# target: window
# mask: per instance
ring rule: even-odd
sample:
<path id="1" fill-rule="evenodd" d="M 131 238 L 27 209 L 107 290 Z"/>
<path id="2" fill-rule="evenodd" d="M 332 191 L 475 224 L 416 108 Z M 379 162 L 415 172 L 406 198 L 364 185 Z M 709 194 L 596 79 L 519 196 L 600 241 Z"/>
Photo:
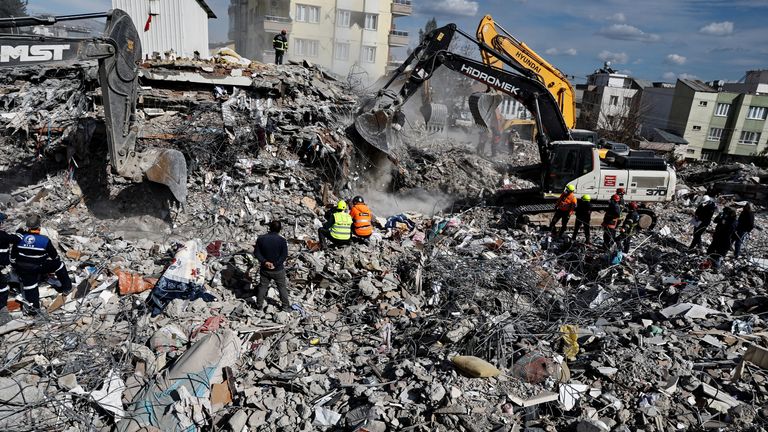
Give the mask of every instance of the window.
<path id="1" fill-rule="evenodd" d="M 768 112 L 768 108 L 764 107 L 754 106 L 750 106 L 747 115 L 746 119 L 764 120 L 766 119 L 766 115 Z"/>
<path id="2" fill-rule="evenodd" d="M 727 116 L 728 112 L 729 112 L 730 104 L 722 103 L 718 103 L 716 108 L 715 115 L 716 116 Z"/>
<path id="3" fill-rule="evenodd" d="M 693 149 L 686 149 L 686 153 L 690 154 L 694 154 L 695 152 L 695 150 Z"/>
<path id="4" fill-rule="evenodd" d="M 366 14 L 365 17 L 365 27 L 363 27 L 367 30 L 377 30 L 378 26 L 377 27 L 378 21 L 378 15 L 376 14 Z"/>
<path id="5" fill-rule="evenodd" d="M 707 105 L 707 101 L 700 101 L 699 104 L 700 107 L 706 107 Z"/>
<path id="6" fill-rule="evenodd" d="M 753 145 L 757 145 L 760 139 L 761 133 L 757 132 L 747 131 L 742 131 L 739 140 L 739 144 Z"/>
<path id="7" fill-rule="evenodd" d="M 296 21 L 300 22 L 319 23 L 320 7 L 299 4 L 296 4 Z"/>
<path id="8" fill-rule="evenodd" d="M 349 28 L 351 24 L 351 12 L 348 10 L 338 10 L 337 13 L 336 24 L 338 27 Z"/>
<path id="9" fill-rule="evenodd" d="M 694 125 L 692 128 L 693 131 L 699 131 L 701 130 L 701 126 Z"/>
<path id="10" fill-rule="evenodd" d="M 618 96 L 610 96 L 609 104 L 612 106 L 617 106 L 618 104 Z"/>
<path id="11" fill-rule="evenodd" d="M 335 47 L 334 59 L 339 60 L 344 60 L 344 61 L 349 59 L 349 55 L 350 45 L 349 43 L 344 43 L 336 42 Z"/>
<path id="12" fill-rule="evenodd" d="M 319 41 L 315 40 L 303 39 L 294 39 L 294 43 L 293 43 L 295 51 L 298 56 L 313 57 L 317 57 L 319 49 Z"/>
<path id="13" fill-rule="evenodd" d="M 709 141 L 719 141 L 721 140 L 724 129 L 720 128 L 716 128 L 712 127 L 714 128 L 710 128 L 709 133 L 707 139 Z"/>
<path id="14" fill-rule="evenodd" d="M 626 106 L 630 106 L 632 98 L 630 97 L 624 97 L 623 100 L 623 105 Z"/>
<path id="15" fill-rule="evenodd" d="M 368 46 L 363 46 L 362 51 L 362 62 L 369 63 L 375 63 L 376 59 L 376 47 Z"/>

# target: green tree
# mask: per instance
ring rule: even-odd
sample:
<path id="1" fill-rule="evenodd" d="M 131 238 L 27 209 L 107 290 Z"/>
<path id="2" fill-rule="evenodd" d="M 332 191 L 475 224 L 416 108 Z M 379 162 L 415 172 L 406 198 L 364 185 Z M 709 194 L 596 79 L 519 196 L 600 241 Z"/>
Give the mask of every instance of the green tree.
<path id="1" fill-rule="evenodd" d="M 27 0 L 2 0 L 0 3 L 0 18 L 13 17 L 26 16 L 27 14 L 26 7 L 27 9 Z"/>
<path id="2" fill-rule="evenodd" d="M 436 19 L 437 18 L 433 17 L 431 19 L 427 21 L 423 29 L 419 29 L 419 41 L 422 42 L 427 34 L 437 28 L 437 24 Z"/>

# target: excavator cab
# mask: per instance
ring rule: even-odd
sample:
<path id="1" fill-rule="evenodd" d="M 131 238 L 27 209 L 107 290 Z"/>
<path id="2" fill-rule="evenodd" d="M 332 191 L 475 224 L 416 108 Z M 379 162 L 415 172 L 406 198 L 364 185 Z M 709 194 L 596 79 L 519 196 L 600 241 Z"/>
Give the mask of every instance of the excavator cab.
<path id="1" fill-rule="evenodd" d="M 0 57 L 0 67 L 14 67 L 30 65 L 71 63 L 80 60 L 98 60 L 99 66 L 98 74 L 102 95 L 110 159 L 113 170 L 119 175 L 139 182 L 145 177 L 151 181 L 167 185 L 177 200 L 184 203 L 187 196 L 187 165 L 184 156 L 180 151 L 172 149 L 148 149 L 142 152 L 136 151 L 136 141 L 138 130 L 136 115 L 139 85 L 138 81 L 139 65 L 142 59 L 141 41 L 133 22 L 127 12 L 114 8 L 110 12 L 52 17 L 21 17 L 0 19 L 0 28 L 16 28 L 34 25 L 52 25 L 58 22 L 84 19 L 103 18 L 107 20 L 104 36 L 89 39 L 65 38 L 27 34 L 0 34 L 0 45 L 7 56 Z"/>

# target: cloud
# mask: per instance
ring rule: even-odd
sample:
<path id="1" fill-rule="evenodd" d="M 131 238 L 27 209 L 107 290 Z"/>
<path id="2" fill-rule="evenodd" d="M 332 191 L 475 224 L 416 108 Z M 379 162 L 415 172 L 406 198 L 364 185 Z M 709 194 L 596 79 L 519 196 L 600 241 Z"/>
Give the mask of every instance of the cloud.
<path id="1" fill-rule="evenodd" d="M 678 65 L 682 65 L 686 63 L 688 59 L 684 56 L 676 54 L 668 54 L 665 59 L 665 63 L 670 64 Z"/>
<path id="2" fill-rule="evenodd" d="M 730 21 L 725 21 L 721 22 L 713 22 L 704 26 L 699 29 L 699 32 L 704 34 L 716 36 L 723 36 L 732 34 L 734 30 L 734 23 Z"/>
<path id="3" fill-rule="evenodd" d="M 665 72 L 662 76 L 662 78 L 666 81 L 672 81 L 678 79 L 698 80 L 699 78 L 698 76 L 691 74 L 685 73 L 677 74 L 673 72 Z"/>
<path id="4" fill-rule="evenodd" d="M 645 32 L 634 26 L 626 24 L 614 24 L 600 30 L 598 33 L 599 34 L 610 39 L 615 39 L 648 42 L 656 42 L 661 39 L 659 35 Z"/>
<path id="5" fill-rule="evenodd" d="M 578 51 L 574 48 L 569 48 L 562 50 L 561 50 L 557 48 L 550 48 L 545 51 L 546 54 L 551 55 L 563 55 L 574 56 L 578 55 Z"/>
<path id="6" fill-rule="evenodd" d="M 672 81 L 677 79 L 677 74 L 673 72 L 665 72 L 662 76 L 662 78 L 666 81 Z"/>
<path id="7" fill-rule="evenodd" d="M 471 17 L 477 15 L 479 8 L 479 2 L 467 0 L 421 0 L 413 3 L 417 13 L 423 15 L 430 15 L 443 17 L 454 16 L 464 16 Z"/>
<path id="8" fill-rule="evenodd" d="M 598 54 L 598 58 L 604 62 L 609 61 L 615 64 L 624 64 L 628 63 L 629 59 L 628 55 L 624 52 L 616 53 L 604 50 Z"/>
<path id="9" fill-rule="evenodd" d="M 619 12 L 607 17 L 607 20 L 621 23 L 626 22 L 626 17 L 623 13 Z"/>

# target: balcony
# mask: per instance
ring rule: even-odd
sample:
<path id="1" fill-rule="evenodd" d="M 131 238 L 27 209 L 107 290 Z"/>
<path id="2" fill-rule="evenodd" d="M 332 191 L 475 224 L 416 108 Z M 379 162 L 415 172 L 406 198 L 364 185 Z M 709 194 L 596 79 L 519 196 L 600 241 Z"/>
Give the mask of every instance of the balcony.
<path id="1" fill-rule="evenodd" d="M 282 29 L 286 29 L 290 33 L 292 29 L 292 19 L 288 17 L 275 16 L 269 15 L 265 15 L 261 20 L 263 23 L 263 28 L 264 32 L 269 33 L 279 33 Z"/>
<path id="2" fill-rule="evenodd" d="M 409 33 L 406 31 L 395 30 L 391 30 L 389 36 L 389 46 L 401 47 L 409 45 Z"/>
<path id="3" fill-rule="evenodd" d="M 395 16 L 410 16 L 412 13 L 412 4 L 411 0 L 393 0 L 392 4 L 391 13 Z"/>

